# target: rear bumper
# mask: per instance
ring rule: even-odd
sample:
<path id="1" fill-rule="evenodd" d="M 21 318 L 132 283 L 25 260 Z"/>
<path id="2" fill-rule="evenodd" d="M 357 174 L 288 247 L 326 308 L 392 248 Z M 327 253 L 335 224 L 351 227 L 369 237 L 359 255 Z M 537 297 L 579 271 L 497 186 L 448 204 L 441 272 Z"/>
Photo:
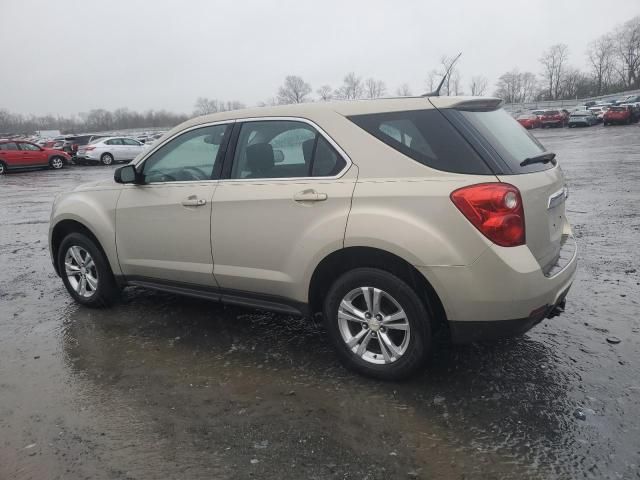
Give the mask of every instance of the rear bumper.
<path id="1" fill-rule="evenodd" d="M 445 310 L 454 342 L 464 342 L 515 335 L 525 332 L 545 318 L 553 316 L 563 307 L 565 298 L 574 279 L 577 266 L 577 247 L 572 237 L 568 236 L 560 252 L 556 264 L 545 273 L 527 246 L 507 247 L 492 246 L 471 265 L 456 267 L 416 267 L 432 285 L 439 297 Z"/>
<path id="2" fill-rule="evenodd" d="M 537 311 L 532 312 L 527 318 L 493 321 L 457 321 L 449 322 L 450 333 L 452 342 L 456 344 L 462 344 L 506 338 L 522 335 L 546 318 L 552 318 L 561 314 L 564 310 L 566 303 L 566 297 L 569 287 L 561 295 L 556 304 L 543 306 Z"/>

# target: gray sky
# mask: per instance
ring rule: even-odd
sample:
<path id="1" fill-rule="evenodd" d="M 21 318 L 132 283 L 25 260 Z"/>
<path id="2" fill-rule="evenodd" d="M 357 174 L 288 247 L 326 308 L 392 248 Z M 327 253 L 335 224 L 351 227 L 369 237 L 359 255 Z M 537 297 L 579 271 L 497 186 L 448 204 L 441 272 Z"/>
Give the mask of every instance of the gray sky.
<path id="1" fill-rule="evenodd" d="M 456 0 L 452 1 L 372 0 L 275 1 L 137 0 L 0 0 L 0 39 L 4 67 L 0 76 L 0 107 L 19 113 L 70 114 L 96 108 L 165 109 L 189 114 L 198 95 L 223 100 L 237 99 L 251 106 L 274 95 L 287 74 L 301 75 L 315 90 L 325 83 L 337 88 L 346 72 L 353 71 L 364 78 L 371 76 L 385 80 L 389 94 L 406 81 L 415 93 L 424 92 L 428 70 L 437 66 L 440 56 L 463 52 L 459 67 L 465 89 L 472 75 L 485 75 L 489 80 L 491 93 L 497 76 L 514 67 L 539 73 L 540 53 L 551 44 L 561 42 L 569 45 L 571 65 L 584 68 L 587 43 L 640 12 L 639 0 Z"/>

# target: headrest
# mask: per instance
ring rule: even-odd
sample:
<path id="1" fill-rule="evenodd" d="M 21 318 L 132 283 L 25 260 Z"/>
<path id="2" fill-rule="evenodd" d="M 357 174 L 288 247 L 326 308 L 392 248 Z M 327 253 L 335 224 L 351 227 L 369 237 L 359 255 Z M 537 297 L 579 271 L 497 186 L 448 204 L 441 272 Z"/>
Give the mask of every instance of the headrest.
<path id="1" fill-rule="evenodd" d="M 271 145 L 267 143 L 257 143 L 247 147 L 246 152 L 247 166 L 253 175 L 269 172 L 275 165 L 273 149 Z"/>

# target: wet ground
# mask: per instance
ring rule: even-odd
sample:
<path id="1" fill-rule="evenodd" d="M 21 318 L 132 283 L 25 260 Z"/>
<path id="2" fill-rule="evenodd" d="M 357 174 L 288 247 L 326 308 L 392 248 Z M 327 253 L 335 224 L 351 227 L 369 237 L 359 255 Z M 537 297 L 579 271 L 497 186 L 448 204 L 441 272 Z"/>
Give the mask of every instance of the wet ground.
<path id="1" fill-rule="evenodd" d="M 299 319 L 134 289 L 126 289 L 122 303 L 110 310 L 98 311 L 79 307 L 70 300 L 50 263 L 46 237 L 52 197 L 82 182 L 111 177 L 113 167 L 71 167 L 64 170 L 10 174 L 0 179 L 0 479 L 225 479 L 270 478 L 286 479 L 505 478 L 640 478 L 640 126 L 546 130 L 534 132 L 548 148 L 557 153 L 571 188 L 568 210 L 580 248 L 580 267 L 563 316 L 544 322 L 522 338 L 492 344 L 441 349 L 422 375 L 406 383 L 386 383 L 365 379 L 342 369 L 334 356 L 322 329 Z"/>

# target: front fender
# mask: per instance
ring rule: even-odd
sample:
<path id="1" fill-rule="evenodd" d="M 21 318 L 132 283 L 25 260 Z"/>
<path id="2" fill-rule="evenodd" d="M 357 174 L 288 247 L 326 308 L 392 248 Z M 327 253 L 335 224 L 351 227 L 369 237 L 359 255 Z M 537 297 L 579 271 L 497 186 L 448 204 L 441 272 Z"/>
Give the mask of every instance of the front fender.
<path id="1" fill-rule="evenodd" d="M 115 238 L 115 212 L 120 190 L 110 189 L 103 190 L 71 192 L 58 199 L 54 204 L 50 221 L 49 236 L 50 250 L 53 254 L 53 247 L 52 243 L 54 231 L 57 225 L 66 220 L 78 222 L 88 229 L 96 238 L 106 255 L 112 270 L 115 275 L 121 274 L 117 254 Z"/>

